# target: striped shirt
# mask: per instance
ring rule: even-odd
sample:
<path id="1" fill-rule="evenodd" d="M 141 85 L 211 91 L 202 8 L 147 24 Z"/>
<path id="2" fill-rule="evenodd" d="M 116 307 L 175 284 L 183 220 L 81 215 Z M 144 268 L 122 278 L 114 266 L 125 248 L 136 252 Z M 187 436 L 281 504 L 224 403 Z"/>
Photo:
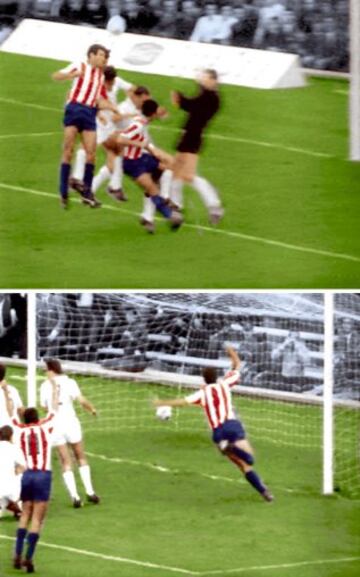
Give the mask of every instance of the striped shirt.
<path id="1" fill-rule="evenodd" d="M 15 419 L 11 420 L 14 426 L 17 439 L 17 443 L 22 451 L 28 470 L 38 470 L 47 471 L 51 470 L 51 443 L 53 431 L 53 422 L 55 413 L 51 411 L 45 419 L 42 419 L 36 423 L 26 424 L 21 424 Z"/>
<path id="2" fill-rule="evenodd" d="M 199 390 L 185 398 L 188 403 L 200 405 L 204 408 L 205 413 L 211 428 L 215 429 L 224 423 L 226 420 L 235 418 L 234 410 L 232 405 L 231 388 L 240 382 L 240 375 L 238 370 L 230 370 L 225 374 L 224 378 L 216 383 L 205 385 Z"/>
<path id="3" fill-rule="evenodd" d="M 97 101 L 100 96 L 106 98 L 106 91 L 104 85 L 104 77 L 103 72 L 99 67 L 94 67 L 87 63 L 72 63 L 60 71 L 63 73 L 80 72 L 80 76 L 73 79 L 71 88 L 67 99 L 67 103 L 75 103 L 85 105 L 93 108 L 97 106 Z"/>
<path id="4" fill-rule="evenodd" d="M 148 121 L 144 116 L 139 115 L 139 116 L 134 117 L 129 127 L 124 130 L 119 135 L 138 143 L 142 143 L 149 140 L 147 129 L 147 125 Z M 144 152 L 143 149 L 136 146 L 130 146 L 125 146 L 123 156 L 123 157 L 127 159 L 137 159 L 141 157 Z"/>

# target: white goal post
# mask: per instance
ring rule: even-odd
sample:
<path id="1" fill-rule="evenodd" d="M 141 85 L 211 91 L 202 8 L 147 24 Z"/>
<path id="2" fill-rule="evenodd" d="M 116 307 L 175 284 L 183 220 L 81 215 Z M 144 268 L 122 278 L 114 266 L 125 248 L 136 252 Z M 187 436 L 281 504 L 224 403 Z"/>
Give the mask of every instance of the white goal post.
<path id="1" fill-rule="evenodd" d="M 350 159 L 356 161 L 360 161 L 360 4 L 359 0 L 350 0 L 350 88 L 349 107 L 350 151 Z"/>

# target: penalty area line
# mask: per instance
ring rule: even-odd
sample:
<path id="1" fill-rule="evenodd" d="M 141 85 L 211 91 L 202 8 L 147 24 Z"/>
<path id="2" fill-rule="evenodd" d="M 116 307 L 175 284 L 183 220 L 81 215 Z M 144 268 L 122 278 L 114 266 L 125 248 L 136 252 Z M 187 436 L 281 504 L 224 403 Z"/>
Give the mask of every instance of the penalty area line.
<path id="1" fill-rule="evenodd" d="M 139 566 L 146 568 L 188 575 L 199 576 L 200 573 L 185 569 L 138 560 L 119 556 L 115 556 L 103 554 L 92 551 L 50 543 L 40 540 L 39 545 L 44 547 L 90 557 L 92 557 L 104 560 Z M 10 536 L 0 535 L 0 539 L 15 541 L 15 538 Z"/>
<path id="2" fill-rule="evenodd" d="M 217 570 L 202 572 L 198 576 L 204 577 L 212 575 L 229 575 L 233 573 L 243 573 L 268 570 L 279 570 L 289 568 L 296 568 L 301 567 L 331 564 L 337 564 L 353 562 L 359 561 L 360 557 L 343 557 L 345 558 L 331 559 L 324 559 L 304 561 L 289 563 L 267 565 L 259 566 L 254 566 L 237 568 L 226 570 Z"/>
<path id="3" fill-rule="evenodd" d="M 283 249 L 321 256 L 338 260 L 343 260 L 360 263 L 360 257 L 344 253 L 340 253 L 309 247 L 302 246 L 262 237 L 238 232 L 206 226 L 184 223 L 183 227 L 211 233 L 235 238 L 271 246 Z M 57 195 L 46 192 L 0 182 L 0 188 L 25 192 L 39 196 L 55 199 L 57 199 Z M 118 207 L 102 204 L 103 209 L 116 211 L 122 213 L 138 217 L 139 213 Z M 81 204 L 81 199 L 72 199 L 72 201 Z"/>

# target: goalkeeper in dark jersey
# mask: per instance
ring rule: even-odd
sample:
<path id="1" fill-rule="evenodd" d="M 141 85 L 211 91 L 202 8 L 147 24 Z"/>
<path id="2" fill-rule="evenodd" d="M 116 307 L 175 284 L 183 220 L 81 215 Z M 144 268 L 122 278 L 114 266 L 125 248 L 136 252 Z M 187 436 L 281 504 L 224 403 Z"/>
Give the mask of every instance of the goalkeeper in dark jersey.
<path id="1" fill-rule="evenodd" d="M 188 113 L 187 119 L 183 129 L 183 133 L 177 147 L 173 172 L 174 176 L 170 196 L 177 208 L 182 208 L 182 190 L 184 182 L 188 183 L 198 192 L 201 199 L 208 211 L 209 220 L 211 224 L 217 224 L 224 214 L 223 208 L 217 190 L 205 179 L 197 175 L 197 166 L 199 153 L 201 149 L 203 140 L 203 132 L 205 128 L 218 111 L 220 107 L 220 100 L 218 92 L 218 78 L 215 70 L 205 69 L 198 78 L 199 92 L 194 98 L 188 98 L 180 92 L 172 92 L 171 96 L 173 104 L 179 107 Z"/>

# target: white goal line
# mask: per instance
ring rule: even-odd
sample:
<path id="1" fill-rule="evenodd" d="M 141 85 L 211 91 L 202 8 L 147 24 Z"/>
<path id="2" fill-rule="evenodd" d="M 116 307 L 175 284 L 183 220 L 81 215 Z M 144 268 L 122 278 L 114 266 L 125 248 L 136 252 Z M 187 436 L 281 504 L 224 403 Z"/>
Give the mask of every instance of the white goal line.
<path id="1" fill-rule="evenodd" d="M 213 227 L 184 223 L 182 227 L 216 234 L 218 234 L 261 244 L 272 246 L 283 249 L 320 256 L 360 263 L 360 257 L 344 253 L 335 252 L 309 247 L 302 246 L 266 238 L 223 229 L 218 229 Z M 0 188 L 28 193 L 57 200 L 57 195 L 43 191 L 9 184 L 0 181 Z M 139 217 L 139 213 L 126 209 L 105 204 L 102 204 L 102 209 L 116 211 L 121 214 L 125 214 Z M 81 204 L 81 199 L 72 198 L 71 202 Z M 156 219 L 162 221 L 163 219 L 159 217 Z"/>
<path id="2" fill-rule="evenodd" d="M 346 563 L 359 561 L 360 557 L 347 557 L 335 559 L 327 559 L 311 560 L 299 562 L 267 565 L 244 567 L 229 569 L 202 571 L 195 571 L 174 567 L 131 559 L 124 557 L 107 555 L 95 552 L 46 542 L 40 540 L 39 545 L 45 547 L 100 559 L 105 560 L 140 566 L 146 568 L 177 573 L 199 577 L 204 577 L 212 575 L 229 575 L 235 573 L 245 573 L 250 571 L 254 572 L 259 571 L 290 568 L 295 568 L 307 566 Z M 0 539 L 12 541 L 16 541 L 14 537 L 0 534 Z"/>

